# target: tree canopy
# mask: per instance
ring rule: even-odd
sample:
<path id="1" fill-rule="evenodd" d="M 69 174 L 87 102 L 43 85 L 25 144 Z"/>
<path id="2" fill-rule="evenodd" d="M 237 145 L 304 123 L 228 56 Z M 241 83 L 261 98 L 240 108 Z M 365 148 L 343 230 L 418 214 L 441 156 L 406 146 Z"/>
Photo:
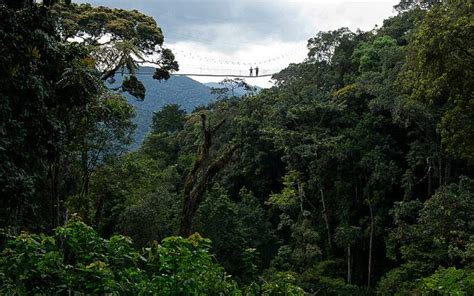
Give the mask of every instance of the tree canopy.
<path id="1" fill-rule="evenodd" d="M 140 99 L 146 91 L 134 72 L 150 58 L 156 63 L 155 79 L 166 78 L 178 67 L 171 53 L 163 47 L 163 34 L 153 19 L 138 12 L 53 1 L 36 4 L 27 1 L 0 5 L 0 97 L 0 293 L 10 295 L 32 294 L 294 295 L 474 295 L 474 210 L 473 33 L 474 15 L 471 0 L 454 1 L 400 1 L 397 15 L 385 20 L 383 26 L 366 32 L 343 29 L 316 33 L 307 43 L 308 56 L 302 63 L 292 64 L 272 77 L 275 86 L 237 98 L 234 91 L 248 85 L 242 79 L 226 79 L 214 91 L 220 99 L 187 113 L 174 103 L 155 111 L 150 133 L 137 151 L 126 151 L 133 129 L 134 110 L 121 95 L 125 90 Z M 126 78 L 118 88 L 107 88 L 104 81 L 122 72 Z"/>

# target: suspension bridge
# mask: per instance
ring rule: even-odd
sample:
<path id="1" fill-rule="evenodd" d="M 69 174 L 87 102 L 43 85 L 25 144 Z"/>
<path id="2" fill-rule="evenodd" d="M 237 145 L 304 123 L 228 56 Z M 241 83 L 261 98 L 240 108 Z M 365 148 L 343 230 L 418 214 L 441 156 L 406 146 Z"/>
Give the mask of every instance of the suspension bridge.
<path id="1" fill-rule="evenodd" d="M 251 76 L 249 70 L 230 69 L 204 68 L 200 68 L 193 70 L 187 67 L 186 72 L 178 72 L 170 74 L 173 76 L 184 76 L 207 77 L 220 77 L 243 78 L 254 78 L 271 77 L 275 74 L 281 71 L 281 69 L 264 69 L 260 70 L 258 76 L 254 71 Z M 135 75 L 152 75 L 155 73 L 152 71 L 138 71 Z"/>
<path id="2" fill-rule="evenodd" d="M 276 72 L 272 74 L 259 75 L 257 76 L 246 76 L 242 75 L 226 74 L 190 74 L 174 73 L 170 75 L 174 76 L 186 76 L 205 77 L 223 77 L 242 78 L 257 78 L 266 77 L 270 77 L 279 72 Z"/>
<path id="3" fill-rule="evenodd" d="M 278 73 L 283 69 L 287 67 L 289 63 L 296 62 L 301 62 L 306 54 L 306 46 L 298 46 L 280 55 L 268 58 L 258 60 L 256 59 L 243 61 L 241 60 L 231 59 L 227 56 L 217 55 L 204 56 L 191 52 L 184 51 L 177 48 L 170 48 L 176 56 L 176 58 L 180 63 L 180 71 L 170 74 L 173 76 L 218 77 L 240 78 L 251 79 L 270 77 Z M 154 71 L 139 71 L 136 75 L 153 75 Z M 258 66 L 258 76 L 256 69 Z"/>

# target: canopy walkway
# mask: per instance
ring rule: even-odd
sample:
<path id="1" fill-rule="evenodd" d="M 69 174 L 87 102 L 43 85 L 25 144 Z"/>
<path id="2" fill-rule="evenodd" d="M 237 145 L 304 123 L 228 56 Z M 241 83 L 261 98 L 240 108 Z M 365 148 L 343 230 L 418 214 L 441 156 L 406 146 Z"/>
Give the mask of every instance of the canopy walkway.
<path id="1" fill-rule="evenodd" d="M 202 56 L 193 52 L 183 51 L 178 48 L 170 48 L 176 55 L 177 60 L 183 60 L 181 69 L 181 72 L 172 73 L 171 76 L 222 77 L 253 79 L 265 77 L 269 78 L 278 73 L 282 70 L 287 67 L 289 63 L 296 62 L 300 62 L 306 54 L 306 46 L 297 46 L 283 54 L 272 58 L 262 59 L 255 59 L 246 61 L 226 58 L 225 56 L 217 55 Z M 141 69 L 135 74 L 139 75 L 153 75 L 154 71 Z M 256 69 L 258 67 L 258 76 Z M 152 67 L 155 65 L 149 65 Z"/>
<path id="2" fill-rule="evenodd" d="M 175 73 L 170 75 L 175 76 L 194 76 L 213 77 L 228 77 L 247 78 L 251 78 L 270 77 L 274 75 L 275 74 L 267 74 L 256 76 L 246 76 L 242 75 L 226 74 L 189 74 Z"/>
<path id="3" fill-rule="evenodd" d="M 259 75 L 257 76 L 254 70 L 251 76 L 250 74 L 250 70 L 232 69 L 221 69 L 213 68 L 215 69 L 207 68 L 186 68 L 187 71 L 183 73 L 178 72 L 170 74 L 173 76 L 185 76 L 208 77 L 222 77 L 245 78 L 253 78 L 270 77 L 279 72 L 282 69 L 268 69 L 270 70 L 263 69 L 259 71 Z M 135 75 L 152 75 L 155 73 L 152 71 L 138 71 Z"/>

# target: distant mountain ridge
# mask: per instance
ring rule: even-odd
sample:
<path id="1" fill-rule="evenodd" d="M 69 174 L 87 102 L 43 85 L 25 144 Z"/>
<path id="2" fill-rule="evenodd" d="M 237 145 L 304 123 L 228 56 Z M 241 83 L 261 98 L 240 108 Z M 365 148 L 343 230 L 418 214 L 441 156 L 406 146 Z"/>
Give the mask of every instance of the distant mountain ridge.
<path id="1" fill-rule="evenodd" d="M 143 101 L 137 99 L 127 93 L 123 93 L 129 103 L 135 107 L 137 115 L 134 120 L 137 126 L 134 137 L 134 142 L 129 149 L 133 150 L 137 149 L 151 129 L 151 125 L 153 116 L 153 112 L 159 111 L 162 107 L 168 104 L 179 104 L 184 111 L 190 112 L 199 106 L 207 105 L 215 100 L 217 96 L 211 93 L 211 89 L 205 85 L 185 76 L 172 76 L 168 81 L 159 81 L 152 78 L 152 75 L 140 75 L 139 79 L 142 81 L 146 89 L 146 95 Z M 109 86 L 117 86 L 123 79 L 121 75 L 116 75 L 116 81 Z"/>
<path id="2" fill-rule="evenodd" d="M 152 74 L 140 74 L 138 78 L 142 81 L 146 89 L 146 94 L 143 101 L 137 99 L 127 93 L 123 93 L 129 103 L 135 107 L 137 114 L 134 121 L 137 126 L 134 137 L 134 142 L 130 147 L 131 151 L 137 149 L 141 144 L 146 136 L 151 130 L 151 125 L 154 112 L 160 111 L 162 107 L 168 104 L 176 104 L 180 105 L 182 109 L 189 113 L 199 106 L 205 106 L 217 99 L 217 95 L 211 93 L 211 88 L 222 88 L 222 86 L 216 82 L 205 83 L 201 83 L 186 76 L 172 76 L 168 81 L 160 81 L 153 79 Z M 123 79 L 123 75 L 117 74 L 115 77 L 115 82 L 109 84 L 112 88 L 120 85 Z M 247 93 L 244 88 L 235 89 L 235 95 L 242 96 Z M 144 67 L 138 71 L 142 73 L 153 73 L 154 68 Z"/>

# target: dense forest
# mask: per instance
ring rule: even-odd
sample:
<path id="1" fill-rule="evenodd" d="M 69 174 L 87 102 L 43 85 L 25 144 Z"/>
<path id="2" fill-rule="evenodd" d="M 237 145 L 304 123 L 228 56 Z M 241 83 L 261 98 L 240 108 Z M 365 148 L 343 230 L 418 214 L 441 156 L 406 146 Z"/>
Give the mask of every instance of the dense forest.
<path id="1" fill-rule="evenodd" d="M 179 69 L 173 53 L 163 46 L 164 36 L 154 19 L 139 12 L 60 1 L 2 0 L 0 10 L 0 294 L 5 295 L 465 295 L 474 295 L 474 4 L 469 0 L 403 0 L 394 8 L 399 12 L 374 30 L 353 32 L 346 28 L 318 33 L 307 42 L 308 54 L 304 63 L 292 64 L 274 76 L 274 87 L 240 97 L 233 96 L 233 88 L 245 86 L 244 80 L 227 80 L 214 91 L 220 100 L 187 113 L 178 105 L 168 105 L 154 113 L 151 131 L 137 151 L 127 152 L 133 133 L 135 111 L 123 95 L 144 99 L 147 91 L 136 72 L 140 66 L 154 64 L 157 83 Z M 109 86 L 114 76 L 120 76 L 120 83 Z"/>

